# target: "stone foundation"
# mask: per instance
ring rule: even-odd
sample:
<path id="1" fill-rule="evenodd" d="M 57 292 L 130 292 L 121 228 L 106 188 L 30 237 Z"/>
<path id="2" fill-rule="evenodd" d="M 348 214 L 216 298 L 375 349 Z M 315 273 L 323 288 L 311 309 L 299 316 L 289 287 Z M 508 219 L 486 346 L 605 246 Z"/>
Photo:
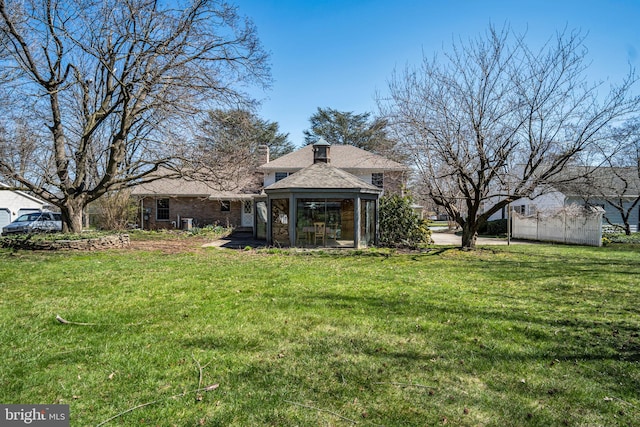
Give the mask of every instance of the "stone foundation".
<path id="1" fill-rule="evenodd" d="M 7 248 L 29 250 L 66 250 L 89 251 L 111 249 L 121 249 L 130 246 L 130 239 L 128 234 L 120 234 L 96 238 L 92 238 L 76 240 L 56 240 L 52 241 L 34 240 L 20 240 L 8 239 L 0 242 L 1 246 Z"/>

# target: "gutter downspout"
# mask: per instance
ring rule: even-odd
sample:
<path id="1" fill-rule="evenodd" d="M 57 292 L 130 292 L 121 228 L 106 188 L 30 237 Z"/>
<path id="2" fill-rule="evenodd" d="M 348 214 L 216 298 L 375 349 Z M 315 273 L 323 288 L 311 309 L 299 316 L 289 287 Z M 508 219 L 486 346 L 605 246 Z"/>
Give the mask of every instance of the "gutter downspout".
<path id="1" fill-rule="evenodd" d="M 140 218 L 141 230 L 144 230 L 144 198 L 143 196 L 140 200 Z"/>

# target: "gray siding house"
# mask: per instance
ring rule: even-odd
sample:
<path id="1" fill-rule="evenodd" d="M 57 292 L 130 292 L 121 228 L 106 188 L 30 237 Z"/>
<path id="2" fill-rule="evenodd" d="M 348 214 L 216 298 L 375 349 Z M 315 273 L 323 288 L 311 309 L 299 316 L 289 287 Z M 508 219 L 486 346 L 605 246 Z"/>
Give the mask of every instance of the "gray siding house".
<path id="1" fill-rule="evenodd" d="M 573 167 L 566 170 L 563 177 L 563 182 L 555 185 L 550 190 L 542 192 L 538 197 L 521 199 L 511 203 L 511 209 L 519 214 L 528 216 L 535 215 L 539 212 L 547 212 L 566 206 L 573 205 L 599 207 L 604 208 L 603 225 L 612 229 L 622 230 L 628 224 L 631 232 L 637 232 L 640 228 L 640 177 L 638 167 L 614 167 L 580 168 Z M 490 220 L 507 218 L 506 209 L 493 215 Z"/>

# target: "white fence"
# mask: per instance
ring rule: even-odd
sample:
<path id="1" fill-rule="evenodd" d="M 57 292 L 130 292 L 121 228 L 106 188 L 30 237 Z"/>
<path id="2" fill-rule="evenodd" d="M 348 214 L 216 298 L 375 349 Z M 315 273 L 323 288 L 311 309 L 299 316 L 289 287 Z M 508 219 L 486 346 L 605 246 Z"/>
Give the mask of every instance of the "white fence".
<path id="1" fill-rule="evenodd" d="M 558 211 L 545 213 L 540 212 L 533 216 L 527 217 L 514 213 L 512 219 L 512 237 L 516 239 L 533 240 L 593 246 L 602 246 L 602 218 L 605 211 L 600 208 L 588 209 L 576 206 L 568 206 Z"/>

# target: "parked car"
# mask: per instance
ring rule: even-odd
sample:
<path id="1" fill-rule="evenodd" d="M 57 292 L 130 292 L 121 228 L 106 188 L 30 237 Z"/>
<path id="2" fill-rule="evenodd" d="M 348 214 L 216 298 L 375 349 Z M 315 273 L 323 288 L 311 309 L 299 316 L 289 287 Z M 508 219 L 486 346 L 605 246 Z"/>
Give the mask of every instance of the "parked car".
<path id="1" fill-rule="evenodd" d="M 15 233 L 50 232 L 57 232 L 62 231 L 62 219 L 60 213 L 46 212 L 33 212 L 31 213 L 23 214 L 14 221 L 2 228 L 2 233 L 3 235 Z"/>

